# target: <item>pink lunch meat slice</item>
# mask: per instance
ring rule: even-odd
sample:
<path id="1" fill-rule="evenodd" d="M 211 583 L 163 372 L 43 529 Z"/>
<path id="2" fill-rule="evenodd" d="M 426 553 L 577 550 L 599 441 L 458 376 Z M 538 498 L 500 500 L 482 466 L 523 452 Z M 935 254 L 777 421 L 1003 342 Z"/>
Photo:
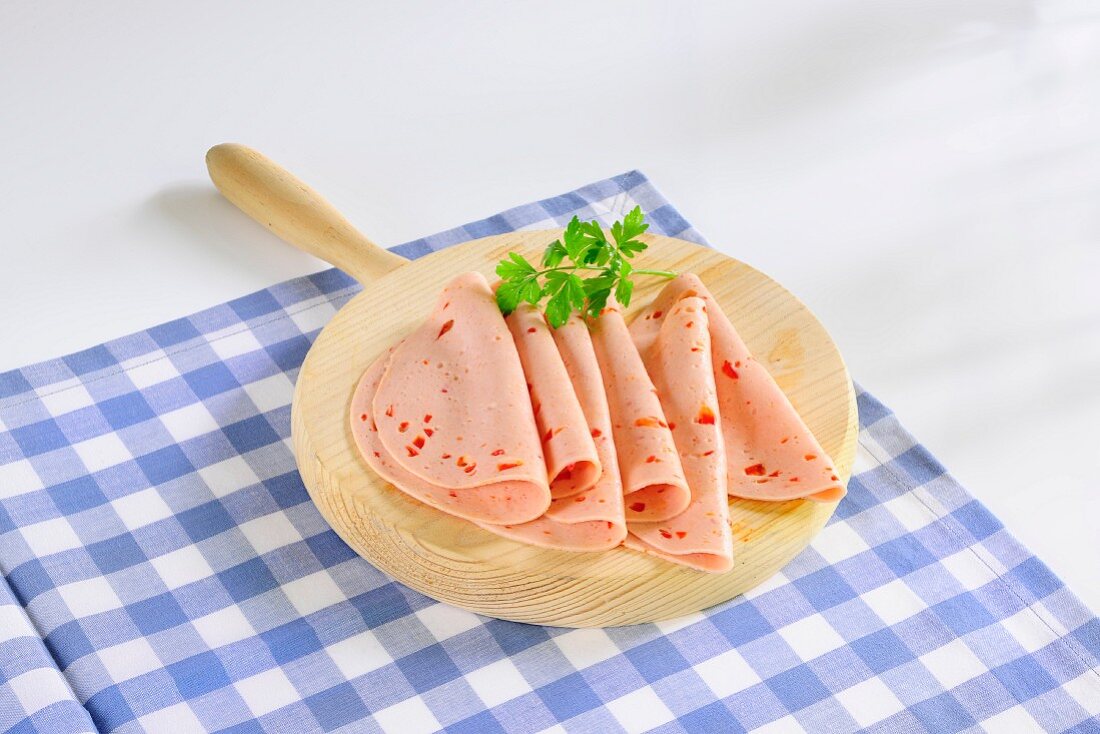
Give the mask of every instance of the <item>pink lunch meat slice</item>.
<path id="1" fill-rule="evenodd" d="M 547 469 L 551 495 L 555 499 L 573 496 L 593 486 L 601 474 L 601 464 L 583 412 L 551 330 L 541 312 L 529 303 L 523 303 L 505 319 L 516 346 L 525 375 Z"/>
<path id="2" fill-rule="evenodd" d="M 373 407 L 373 400 L 392 350 L 370 366 L 361 379 L 352 398 L 350 419 L 352 436 L 363 459 L 379 476 L 413 498 L 442 511 L 463 519 L 487 523 L 523 523 L 542 515 L 549 503 L 549 493 L 544 485 L 526 481 L 501 481 L 469 488 L 454 488 L 432 484 L 408 471 L 390 455 L 379 439 Z"/>
<path id="3" fill-rule="evenodd" d="M 592 339 L 603 380 L 612 422 L 612 431 L 622 479 L 627 520 L 654 521 L 671 518 L 683 512 L 690 501 L 690 493 L 669 427 L 655 389 L 647 373 L 618 307 L 612 306 L 590 322 Z"/>
<path id="4" fill-rule="evenodd" d="M 759 500 L 780 501 L 803 498 L 826 502 L 838 501 L 846 493 L 833 464 L 786 396 L 763 365 L 754 358 L 721 308 L 699 278 L 693 274 L 683 274 L 669 283 L 650 306 L 633 321 L 631 332 L 640 349 L 644 350 L 657 340 L 663 319 L 677 301 L 695 295 L 705 301 L 709 318 L 712 356 L 728 471 L 728 492 L 734 496 Z"/>
<path id="5" fill-rule="evenodd" d="M 531 522 L 517 525 L 481 525 L 486 529 L 503 536 L 543 547 L 572 551 L 602 551 L 618 546 L 626 536 L 622 489 L 615 449 L 611 436 L 611 422 L 602 380 L 587 325 L 575 314 L 565 325 L 553 330 L 552 335 L 585 418 L 602 470 L 594 485 L 578 494 L 553 500 L 545 515 Z"/>
<path id="6" fill-rule="evenodd" d="M 553 340 L 557 347 L 596 449 L 596 455 L 603 470 L 593 486 L 577 494 L 552 501 L 546 514 L 529 523 L 518 525 L 482 525 L 486 530 L 533 545 L 560 550 L 606 550 L 618 546 L 626 536 L 626 519 L 623 513 L 623 484 L 620 480 L 607 399 L 588 328 L 582 319 L 574 315 L 563 326 L 553 330 Z"/>
<path id="7" fill-rule="evenodd" d="M 670 425 L 691 494 L 691 501 L 686 510 L 673 518 L 658 522 L 628 522 L 629 534 L 625 542 L 627 547 L 656 555 L 666 560 L 709 572 L 724 572 L 731 568 L 733 559 L 732 540 L 729 524 L 726 467 L 721 422 L 718 418 L 718 399 L 711 359 L 711 348 L 706 307 L 702 299 L 689 297 L 675 302 L 662 320 L 657 338 L 642 353 L 643 362 L 661 397 L 661 403 Z"/>
<path id="8" fill-rule="evenodd" d="M 429 484 L 451 490 L 469 489 L 503 482 L 531 484 L 531 496 L 543 490 L 550 501 L 545 463 L 520 361 L 513 341 L 484 276 L 476 272 L 460 275 L 445 287 L 428 319 L 393 350 L 374 396 L 370 412 L 376 423 L 378 438 L 395 465 Z"/>

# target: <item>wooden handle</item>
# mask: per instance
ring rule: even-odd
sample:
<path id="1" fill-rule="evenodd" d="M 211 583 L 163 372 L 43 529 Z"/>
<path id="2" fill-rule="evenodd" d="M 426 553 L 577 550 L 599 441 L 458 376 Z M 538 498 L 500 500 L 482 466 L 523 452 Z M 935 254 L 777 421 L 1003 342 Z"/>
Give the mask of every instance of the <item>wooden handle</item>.
<path id="1" fill-rule="evenodd" d="M 254 149 L 239 144 L 226 143 L 212 147 L 205 156 L 210 177 L 219 191 L 241 210 L 289 243 L 338 267 L 363 283 L 379 277 L 404 264 L 407 260 L 376 245 L 354 227 L 326 200 L 311 188 L 274 162 Z"/>

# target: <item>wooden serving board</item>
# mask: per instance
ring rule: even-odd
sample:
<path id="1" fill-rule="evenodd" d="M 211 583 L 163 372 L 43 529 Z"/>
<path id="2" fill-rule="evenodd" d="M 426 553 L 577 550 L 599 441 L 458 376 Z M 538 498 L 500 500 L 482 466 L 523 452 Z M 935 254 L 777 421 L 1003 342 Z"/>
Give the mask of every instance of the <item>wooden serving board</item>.
<path id="1" fill-rule="evenodd" d="M 255 152 L 240 146 L 217 146 L 208 156 L 212 179 L 233 202 L 281 236 L 345 269 L 364 283 L 364 291 L 346 304 L 323 330 L 305 360 L 297 379 L 292 414 L 292 433 L 299 470 L 314 502 L 335 531 L 358 553 L 397 580 L 436 599 L 486 615 L 520 622 L 573 627 L 614 626 L 656 621 L 692 613 L 734 597 L 765 581 L 798 554 L 830 518 L 836 503 L 730 501 L 735 567 L 719 575 L 696 572 L 622 547 L 602 553 L 574 553 L 542 549 L 505 539 L 411 499 L 375 475 L 359 456 L 350 432 L 348 404 L 362 372 L 380 353 L 414 329 L 427 316 L 440 289 L 457 274 L 476 269 L 491 278 L 497 261 L 514 249 L 535 260 L 560 231 L 517 232 L 471 241 L 411 262 L 375 248 L 311 190 Z M 759 360 L 768 367 L 847 482 L 855 452 L 857 421 L 855 396 L 844 362 L 824 328 L 801 302 L 772 279 L 745 264 L 704 247 L 669 237 L 646 236 L 645 266 L 699 274 Z M 631 313 L 645 306 L 663 283 L 646 278 L 638 282 Z"/>

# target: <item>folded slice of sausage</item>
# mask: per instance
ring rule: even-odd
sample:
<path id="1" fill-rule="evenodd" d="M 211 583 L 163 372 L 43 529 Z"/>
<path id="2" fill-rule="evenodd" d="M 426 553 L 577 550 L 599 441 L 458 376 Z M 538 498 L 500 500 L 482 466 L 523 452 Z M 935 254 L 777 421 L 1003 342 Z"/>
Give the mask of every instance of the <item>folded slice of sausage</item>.
<path id="1" fill-rule="evenodd" d="M 457 489 L 431 484 L 403 468 L 386 450 L 380 441 L 373 411 L 373 401 L 392 349 L 371 365 L 360 380 L 351 402 L 351 431 L 359 452 L 369 466 L 383 479 L 415 499 L 452 515 L 468 520 L 489 523 L 523 523 L 541 515 L 549 505 L 549 494 L 545 487 L 531 481 L 499 482 L 466 489 Z"/>
<path id="2" fill-rule="evenodd" d="M 377 438 L 392 465 L 436 488 L 459 491 L 495 485 L 513 488 L 527 484 L 522 496 L 533 498 L 545 495 L 545 501 L 532 502 L 531 508 L 540 510 L 527 518 L 541 514 L 548 507 L 550 496 L 545 462 L 517 349 L 483 275 L 469 272 L 454 279 L 443 290 L 434 309 L 425 322 L 396 347 L 388 359 L 367 413 L 377 429 Z"/>
<path id="3" fill-rule="evenodd" d="M 602 551 L 618 546 L 626 535 L 622 488 L 612 433 L 610 416 L 603 384 L 587 325 L 578 316 L 572 315 L 566 324 L 552 331 L 553 338 L 586 421 L 602 471 L 593 486 L 575 495 L 554 499 L 545 515 L 531 522 L 518 525 L 481 525 L 486 529 L 506 537 L 544 547 L 574 551 Z"/>
<path id="4" fill-rule="evenodd" d="M 526 378 L 532 407 L 542 444 L 552 497 L 556 499 L 573 496 L 593 486 L 601 474 L 601 464 L 583 411 L 551 330 L 541 312 L 531 304 L 523 303 L 505 319 L 514 340 Z"/>
<path id="5" fill-rule="evenodd" d="M 641 352 L 644 364 L 659 393 L 661 403 L 672 430 L 675 443 L 691 493 L 691 501 L 686 510 L 673 518 L 659 522 L 629 522 L 626 546 L 704 571 L 725 572 L 733 565 L 732 538 L 729 524 L 726 462 L 712 359 L 705 301 L 695 296 L 676 301 L 664 316 L 656 339 Z"/>
<path id="6" fill-rule="evenodd" d="M 731 495 L 751 499 L 778 501 L 803 498 L 826 502 L 838 500 L 846 494 L 832 463 L 786 396 L 763 365 L 753 357 L 729 320 L 700 279 L 693 274 L 684 274 L 671 281 L 654 301 L 631 325 L 631 331 L 640 349 L 647 349 L 658 337 L 663 319 L 678 300 L 696 295 L 706 302 L 709 319 L 715 380 L 717 387 L 722 431 L 728 462 L 728 491 Z"/>
<path id="7" fill-rule="evenodd" d="M 647 373 L 617 305 L 605 308 L 599 317 L 590 321 L 593 344 L 603 380 L 612 422 L 612 431 L 622 479 L 627 520 L 656 521 L 670 518 L 684 511 L 690 501 L 690 494 L 670 430 L 655 389 Z"/>

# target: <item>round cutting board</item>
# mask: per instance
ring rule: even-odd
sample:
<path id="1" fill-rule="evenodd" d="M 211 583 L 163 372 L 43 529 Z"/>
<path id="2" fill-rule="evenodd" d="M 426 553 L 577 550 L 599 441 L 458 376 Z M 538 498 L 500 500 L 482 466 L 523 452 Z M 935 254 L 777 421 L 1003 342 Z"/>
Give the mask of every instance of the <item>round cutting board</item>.
<path id="1" fill-rule="evenodd" d="M 706 574 L 623 548 L 600 553 L 575 553 L 538 548 L 502 538 L 411 499 L 372 472 L 358 454 L 350 432 L 350 398 L 363 371 L 384 350 L 412 331 L 428 314 L 440 289 L 458 273 L 476 270 L 491 278 L 497 261 L 515 249 L 534 261 L 560 231 L 518 232 L 474 240 L 410 262 L 377 249 L 308 188 L 258 154 L 240 146 L 218 146 L 207 157 L 214 183 L 235 203 L 284 238 L 339 265 L 364 283 L 364 290 L 345 305 L 318 336 L 298 375 L 292 412 L 292 434 L 299 470 L 314 502 L 329 524 L 355 551 L 395 579 L 438 600 L 493 617 L 529 623 L 575 627 L 628 625 L 682 616 L 733 598 L 767 580 L 804 548 L 832 515 L 836 503 L 730 501 L 735 566 L 725 574 Z M 824 328 L 799 300 L 763 273 L 715 251 L 682 240 L 646 235 L 645 267 L 697 273 L 707 285 L 754 354 L 769 369 L 827 453 L 844 481 L 849 478 L 856 445 L 857 419 L 854 391 L 842 358 Z M 628 318 L 651 300 L 664 281 L 639 279 Z"/>

